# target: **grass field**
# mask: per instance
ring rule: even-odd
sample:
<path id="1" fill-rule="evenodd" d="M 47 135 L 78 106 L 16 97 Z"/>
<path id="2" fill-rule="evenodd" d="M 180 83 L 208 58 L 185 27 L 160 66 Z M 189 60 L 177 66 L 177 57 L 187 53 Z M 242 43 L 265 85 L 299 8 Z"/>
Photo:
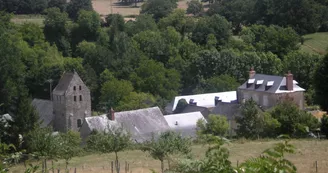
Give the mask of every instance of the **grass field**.
<path id="1" fill-rule="evenodd" d="M 316 160 L 318 164 L 318 173 L 326 173 L 328 169 L 328 140 L 323 140 L 319 141 L 313 140 L 293 140 L 292 142 L 297 148 L 297 153 L 291 155 L 287 155 L 287 158 L 291 160 L 297 167 L 299 173 L 310 173 L 315 172 L 315 168 L 314 164 Z M 234 142 L 226 146 L 230 151 L 230 159 L 233 165 L 237 165 L 237 161 L 240 163 L 249 158 L 258 156 L 264 150 L 271 147 L 279 141 L 252 141 L 248 142 Z M 110 172 L 109 160 L 114 160 L 114 155 L 98 155 L 94 154 L 81 157 L 72 158 L 70 168 L 77 168 L 77 173 L 101 173 Z M 122 162 L 121 169 L 124 173 L 123 161 L 127 161 L 130 165 L 130 171 L 133 173 L 150 173 L 150 168 L 159 171 L 160 166 L 160 162 L 152 159 L 146 154 L 140 151 L 136 150 L 134 151 L 127 151 L 119 154 L 120 161 Z M 199 158 L 203 157 L 207 147 L 200 145 L 194 145 L 192 151 L 195 157 Z M 19 165 L 11 170 L 11 172 L 16 173 L 23 172 L 23 165 Z M 64 161 L 59 161 L 55 163 L 56 167 L 64 168 Z"/>
<path id="2" fill-rule="evenodd" d="M 309 34 L 304 36 L 305 40 L 304 44 L 301 46 L 301 50 L 305 52 L 319 54 L 325 55 L 324 54 L 328 53 L 327 51 L 328 45 L 328 32 L 321 32 L 323 33 L 319 33 Z"/>

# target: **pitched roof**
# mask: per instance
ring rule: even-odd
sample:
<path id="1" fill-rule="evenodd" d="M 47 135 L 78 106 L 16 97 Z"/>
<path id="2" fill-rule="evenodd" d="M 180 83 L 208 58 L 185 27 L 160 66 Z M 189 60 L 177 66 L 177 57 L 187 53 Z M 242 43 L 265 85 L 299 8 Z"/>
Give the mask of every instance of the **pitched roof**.
<path id="1" fill-rule="evenodd" d="M 240 104 L 236 103 L 224 103 L 221 102 L 212 110 L 212 114 L 221 115 L 223 115 L 227 117 L 227 120 L 233 120 L 235 117 L 240 115 Z"/>
<path id="2" fill-rule="evenodd" d="M 141 142 L 147 140 L 151 138 L 152 132 L 155 135 L 165 131 L 169 130 L 169 126 L 165 120 L 163 115 L 161 111 L 158 107 L 151 107 L 153 108 L 149 108 L 129 111 L 119 112 L 115 113 L 115 121 L 122 125 L 125 129 L 131 133 L 133 139 L 138 140 L 136 141 Z"/>
<path id="3" fill-rule="evenodd" d="M 230 102 L 236 100 L 237 100 L 237 96 L 236 91 L 231 91 L 227 92 L 211 93 L 204 94 L 192 95 L 179 96 L 175 97 L 173 106 L 172 110 L 174 111 L 180 99 L 184 99 L 188 102 L 191 100 L 189 99 L 194 99 L 194 102 L 197 102 L 197 106 L 206 107 L 206 108 L 215 107 L 215 97 L 219 97 L 222 101 L 223 102 Z"/>
<path id="4" fill-rule="evenodd" d="M 191 112 L 193 113 L 189 113 L 175 114 L 163 116 L 172 130 L 179 133 L 184 137 L 195 137 L 196 135 L 197 122 L 199 119 L 203 119 L 206 121 L 201 112 Z"/>
<path id="5" fill-rule="evenodd" d="M 207 119 L 209 114 L 210 113 L 209 108 L 199 106 L 193 105 L 188 104 L 182 111 L 181 113 L 186 113 L 197 112 L 201 112 L 201 114 L 205 117 L 203 118 Z"/>
<path id="6" fill-rule="evenodd" d="M 119 123 L 115 122 L 117 121 L 112 121 L 108 119 L 107 114 L 99 116 L 87 117 L 85 118 L 85 122 L 83 122 L 87 124 L 91 131 L 94 130 L 101 132 L 108 132 L 108 130 L 113 130 L 115 128 L 119 127 Z"/>
<path id="7" fill-rule="evenodd" d="M 286 88 L 286 77 L 280 76 L 269 75 L 261 74 L 256 74 L 255 73 L 254 78 L 248 80 L 240 86 L 239 85 L 238 89 L 249 90 L 266 92 L 273 93 L 281 93 L 290 92 L 301 91 L 305 91 L 305 90 L 297 85 L 298 84 L 294 79 L 293 82 L 293 89 L 292 91 L 288 91 Z M 260 82 L 260 86 L 257 88 L 255 88 L 255 84 Z M 267 83 L 268 84 L 272 86 L 270 88 L 266 90 Z M 250 80 L 251 82 L 250 84 L 247 88 L 247 85 Z"/>
<path id="8" fill-rule="evenodd" d="M 53 109 L 53 105 L 52 101 L 48 100 L 38 99 L 33 99 L 32 104 L 35 108 L 38 113 L 40 121 L 42 121 L 41 126 L 41 127 L 45 127 L 49 126 L 52 122 L 54 118 Z"/>
<path id="9" fill-rule="evenodd" d="M 64 95 L 69 86 L 69 85 L 72 80 L 75 74 L 76 75 L 78 74 L 76 73 L 66 72 L 66 74 L 65 72 L 59 81 L 57 85 L 53 91 L 54 94 L 59 95 Z"/>

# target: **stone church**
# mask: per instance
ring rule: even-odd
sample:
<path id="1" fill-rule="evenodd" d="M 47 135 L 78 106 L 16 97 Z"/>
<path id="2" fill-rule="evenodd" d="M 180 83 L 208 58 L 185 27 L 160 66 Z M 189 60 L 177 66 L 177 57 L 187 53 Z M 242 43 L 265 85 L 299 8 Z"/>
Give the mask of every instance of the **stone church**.
<path id="1" fill-rule="evenodd" d="M 41 123 L 41 127 L 53 127 L 54 131 L 66 132 L 69 130 L 78 131 L 82 125 L 85 118 L 91 116 L 91 100 L 90 91 L 76 72 L 65 72 L 62 76 L 54 90 L 52 92 L 52 100 L 34 99 L 32 105 L 35 107 L 39 114 Z"/>

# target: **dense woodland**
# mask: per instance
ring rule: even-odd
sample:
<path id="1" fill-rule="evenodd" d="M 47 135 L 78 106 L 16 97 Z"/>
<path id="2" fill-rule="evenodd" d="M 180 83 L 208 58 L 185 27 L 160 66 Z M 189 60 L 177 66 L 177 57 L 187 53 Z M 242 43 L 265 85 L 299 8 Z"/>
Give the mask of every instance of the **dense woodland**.
<path id="1" fill-rule="evenodd" d="M 30 103 L 33 98 L 50 99 L 50 86 L 55 87 L 61 75 L 66 71 L 77 71 L 92 92 L 92 111 L 106 112 L 111 106 L 117 111 L 137 109 L 156 105 L 162 108 L 177 95 L 227 91 L 234 90 L 247 79 L 249 68 L 254 67 L 257 73 L 283 75 L 290 69 L 300 86 L 306 89 L 306 99 L 308 106 L 319 104 L 323 110 L 328 110 L 327 94 L 328 56 L 304 53 L 298 50 L 303 41 L 302 35 L 319 31 L 328 31 L 328 0 L 222 0 L 211 3 L 207 12 L 199 1 L 191 1 L 187 10 L 177 9 L 177 0 L 149 0 L 142 5 L 140 14 L 135 21 L 125 22 L 123 16 L 113 13 L 103 19 L 94 11 L 90 0 L 73 0 L 68 4 L 63 0 L 39 0 L 35 1 L 19 0 L 2 0 L 0 6 L 0 40 L 0 115 L 8 113 L 14 118 L 14 123 L 11 130 L 13 140 L 20 134 L 25 134 L 36 126 L 37 115 Z M 45 14 L 44 26 L 28 23 L 20 25 L 12 23 L 11 18 L 16 14 Z"/>

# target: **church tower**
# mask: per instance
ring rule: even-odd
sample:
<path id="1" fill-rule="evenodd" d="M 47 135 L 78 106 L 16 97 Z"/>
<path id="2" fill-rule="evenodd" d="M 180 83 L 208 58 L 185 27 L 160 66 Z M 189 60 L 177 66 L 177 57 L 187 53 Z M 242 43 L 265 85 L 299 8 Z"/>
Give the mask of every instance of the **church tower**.
<path id="1" fill-rule="evenodd" d="M 90 91 L 76 72 L 70 72 L 64 74 L 53 91 L 52 96 L 53 94 L 53 106 L 54 116 L 53 123 L 54 131 L 66 132 L 69 130 L 78 131 L 82 125 L 85 118 L 91 116 L 91 100 Z"/>

